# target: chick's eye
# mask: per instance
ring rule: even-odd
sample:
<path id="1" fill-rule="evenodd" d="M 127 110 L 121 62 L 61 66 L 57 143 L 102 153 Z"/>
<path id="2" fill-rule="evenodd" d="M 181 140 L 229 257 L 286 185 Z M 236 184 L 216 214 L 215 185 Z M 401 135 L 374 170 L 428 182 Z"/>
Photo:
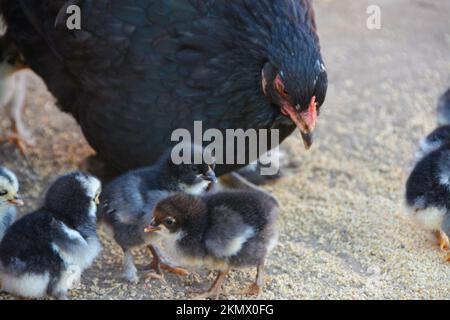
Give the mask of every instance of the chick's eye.
<path id="1" fill-rule="evenodd" d="M 0 196 L 4 196 L 8 194 L 8 191 L 4 190 L 1 190 L 0 192 Z"/>
<path id="2" fill-rule="evenodd" d="M 171 217 L 168 217 L 170 218 L 166 218 L 164 221 L 164 224 L 168 226 L 171 226 L 175 224 L 175 219 Z"/>
<path id="3" fill-rule="evenodd" d="M 196 166 L 192 166 L 192 170 L 194 173 L 198 173 L 199 172 L 199 168 Z"/>

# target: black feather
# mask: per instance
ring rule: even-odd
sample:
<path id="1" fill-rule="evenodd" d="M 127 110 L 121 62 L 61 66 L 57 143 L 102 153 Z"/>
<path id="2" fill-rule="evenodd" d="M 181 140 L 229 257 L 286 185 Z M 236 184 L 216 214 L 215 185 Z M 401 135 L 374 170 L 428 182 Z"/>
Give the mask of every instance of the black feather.
<path id="1" fill-rule="evenodd" d="M 154 163 L 167 147 L 171 145 L 170 136 L 174 129 L 185 128 L 193 131 L 193 120 L 204 120 L 204 128 L 281 129 L 281 141 L 294 131 L 294 125 L 286 120 L 261 92 L 261 69 L 268 60 L 286 72 L 294 99 L 304 106 L 314 94 L 322 104 L 326 90 L 326 77 L 320 78 L 320 83 L 316 85 L 315 62 L 321 59 L 313 11 L 309 0 L 208 0 L 139 0 L 92 0 L 76 1 L 82 11 L 82 30 L 67 30 L 61 22 L 61 11 L 69 2 L 65 0 L 4 0 L 0 6 L 9 27 L 8 31 L 23 53 L 31 66 L 44 80 L 63 110 L 75 116 L 90 144 L 107 163 L 121 170 L 134 168 Z M 243 165 L 219 165 L 217 169 L 219 174 L 238 168 Z"/>

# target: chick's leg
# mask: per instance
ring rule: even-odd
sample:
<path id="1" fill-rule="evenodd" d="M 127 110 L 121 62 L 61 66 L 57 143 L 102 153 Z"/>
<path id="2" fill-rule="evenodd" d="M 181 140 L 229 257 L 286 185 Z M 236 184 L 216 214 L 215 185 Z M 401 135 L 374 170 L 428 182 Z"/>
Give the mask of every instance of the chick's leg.
<path id="1" fill-rule="evenodd" d="M 448 250 L 450 247 L 450 242 L 449 238 L 446 234 L 446 233 L 440 230 L 438 231 L 436 231 L 436 237 L 438 241 L 439 246 L 442 251 Z"/>
<path id="2" fill-rule="evenodd" d="M 138 283 L 139 279 L 137 273 L 137 269 L 134 263 L 134 260 L 130 249 L 126 248 L 122 248 L 124 253 L 123 268 L 123 277 L 128 281 L 132 283 Z"/>
<path id="3" fill-rule="evenodd" d="M 170 273 L 177 274 L 175 275 L 185 276 L 190 275 L 188 271 L 182 268 L 177 267 L 173 267 L 167 264 L 163 263 L 162 263 L 160 258 L 161 254 L 162 253 L 158 252 L 157 248 L 150 245 L 148 249 L 152 252 L 153 259 L 151 263 L 151 268 L 155 270 L 158 274 L 162 274 L 161 269 Z"/>
<path id="4" fill-rule="evenodd" d="M 47 294 L 52 297 L 59 300 L 69 300 L 68 296 L 67 295 L 67 287 L 63 281 L 65 280 L 63 274 L 59 274 L 58 276 L 54 275 L 50 277 L 50 280 L 47 287 Z"/>
<path id="5" fill-rule="evenodd" d="M 155 255 L 154 253 L 153 258 L 151 265 L 151 269 L 155 270 L 156 272 L 146 270 L 143 275 L 144 279 L 154 279 L 158 280 L 165 281 L 164 276 L 163 276 L 161 271 L 160 270 L 160 264 L 158 255 Z M 153 254 L 154 250 L 152 246 L 148 246 L 151 252 L 152 252 Z"/>
<path id="6" fill-rule="evenodd" d="M 438 236 L 438 241 L 439 239 L 441 249 L 444 248 L 448 250 L 450 248 L 449 241 L 447 234 L 450 234 L 450 215 L 446 214 L 444 218 L 444 220 L 441 227 L 441 231 L 437 232 Z M 446 256 L 445 260 L 446 262 L 450 262 L 450 254 Z"/>
<path id="7" fill-rule="evenodd" d="M 195 294 L 191 297 L 196 300 L 201 300 L 206 299 L 208 298 L 217 300 L 219 297 L 222 291 L 222 286 L 227 274 L 228 274 L 229 270 L 225 270 L 227 271 L 220 271 L 217 277 L 210 288 L 210 289 L 205 292 L 193 293 Z"/>
<path id="8" fill-rule="evenodd" d="M 156 271 L 158 274 L 162 274 L 161 268 L 161 264 L 160 259 L 158 253 L 155 248 L 151 245 L 148 246 L 148 247 L 152 255 L 152 261 L 150 265 L 150 268 Z"/>
<path id="9" fill-rule="evenodd" d="M 243 293 L 245 295 L 259 297 L 262 291 L 262 290 L 264 283 L 264 261 L 262 261 L 257 267 L 257 273 L 255 282 L 248 287 Z"/>

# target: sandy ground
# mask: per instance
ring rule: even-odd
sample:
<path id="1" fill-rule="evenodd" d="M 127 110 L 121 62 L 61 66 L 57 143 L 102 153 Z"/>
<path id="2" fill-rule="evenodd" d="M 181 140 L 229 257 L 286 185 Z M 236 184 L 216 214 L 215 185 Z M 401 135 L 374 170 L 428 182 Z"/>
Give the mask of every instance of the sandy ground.
<path id="1" fill-rule="evenodd" d="M 435 125 L 435 108 L 438 96 L 450 85 L 450 2 L 439 0 L 341 0 L 337 1 L 315 0 L 322 46 L 330 77 L 329 95 L 320 118 L 315 147 L 307 154 L 296 135 L 286 144 L 299 162 L 299 168 L 279 183 L 267 187 L 283 204 L 280 220 L 281 235 L 280 243 L 268 260 L 265 299 L 398 299 L 449 298 L 449 265 L 443 262 L 444 254 L 438 250 L 429 234 L 419 230 L 406 218 L 403 206 L 404 184 L 418 140 Z M 21 180 L 28 211 L 37 206 L 48 183 L 57 175 L 78 168 L 85 157 L 92 153 L 73 120 L 55 109 L 50 95 L 39 81 L 34 80 L 28 100 L 27 119 L 38 141 L 38 147 L 24 159 L 14 148 L 6 144 L 0 146 L 1 163 L 15 170 Z M 84 274 L 81 287 L 70 294 L 75 299 L 181 299 L 187 297 L 186 290 L 205 287 L 214 275 L 203 271 L 184 278 L 167 275 L 167 283 L 143 280 L 137 285 L 126 284 L 120 277 L 121 254 L 117 246 L 105 240 L 103 253 L 92 268 Z M 226 284 L 230 298 L 239 298 L 234 294 L 254 278 L 254 270 L 233 272 Z M 371 31 L 366 28 L 366 9 L 369 4 L 378 4 L 382 11 L 382 29 Z M 149 259 L 145 250 L 137 253 L 139 266 L 145 266 Z M 3 116 L 0 127 L 5 134 L 10 123 Z M 7 294 L 0 294 L 0 299 L 12 299 Z"/>

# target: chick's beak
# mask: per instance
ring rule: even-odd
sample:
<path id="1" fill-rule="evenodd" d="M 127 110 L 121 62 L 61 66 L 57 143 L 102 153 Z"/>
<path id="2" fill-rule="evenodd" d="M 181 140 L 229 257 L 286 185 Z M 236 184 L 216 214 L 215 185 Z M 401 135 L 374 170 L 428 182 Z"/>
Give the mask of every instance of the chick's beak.
<path id="1" fill-rule="evenodd" d="M 161 227 L 158 226 L 154 218 L 153 218 L 150 223 L 144 230 L 145 233 L 153 233 L 161 230 Z"/>
<path id="2" fill-rule="evenodd" d="M 282 111 L 291 118 L 300 131 L 303 141 L 306 150 L 309 150 L 313 142 L 313 132 L 315 128 L 317 119 L 317 105 L 316 98 L 317 97 L 313 96 L 308 107 L 308 110 L 303 112 L 298 113 L 297 109 L 290 105 L 283 106 Z"/>
<path id="3" fill-rule="evenodd" d="M 8 200 L 8 204 L 9 203 L 13 205 L 19 206 L 23 206 L 24 205 L 24 201 L 17 195 L 12 199 Z"/>
<path id="4" fill-rule="evenodd" d="M 151 226 L 147 226 L 144 230 L 145 233 L 153 233 L 161 230 L 161 228 L 156 226 L 150 225 Z"/>

